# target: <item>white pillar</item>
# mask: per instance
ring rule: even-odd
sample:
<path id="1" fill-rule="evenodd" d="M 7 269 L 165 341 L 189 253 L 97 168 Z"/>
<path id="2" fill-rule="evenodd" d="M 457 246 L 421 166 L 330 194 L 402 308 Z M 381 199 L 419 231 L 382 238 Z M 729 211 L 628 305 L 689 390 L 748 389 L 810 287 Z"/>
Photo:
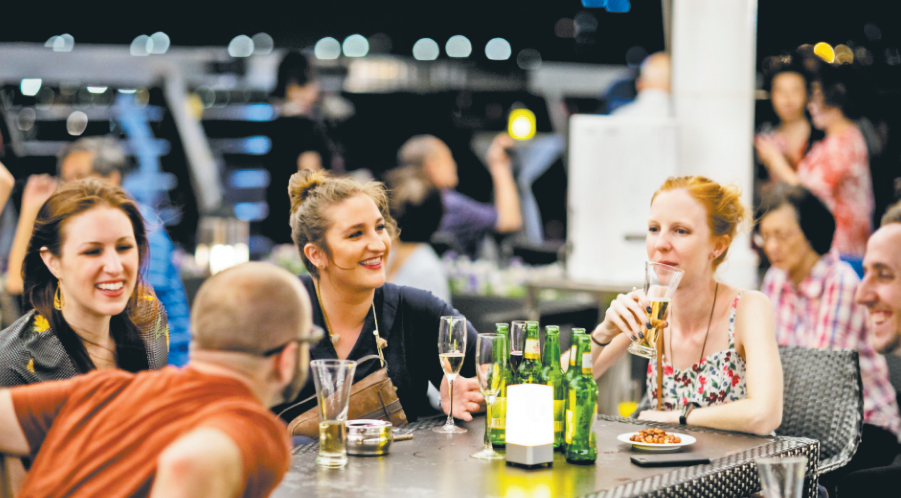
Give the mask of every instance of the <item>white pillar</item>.
<path id="1" fill-rule="evenodd" d="M 676 119 L 680 127 L 678 168 L 680 175 L 702 175 L 722 183 L 732 183 L 741 188 L 746 207 L 750 208 L 753 191 L 752 139 L 753 135 L 757 0 L 677 0 L 672 3 L 672 87 Z M 719 274 L 724 281 L 741 288 L 757 289 L 757 258 L 749 244 L 750 224 L 731 245 L 726 262 L 720 267 Z"/>

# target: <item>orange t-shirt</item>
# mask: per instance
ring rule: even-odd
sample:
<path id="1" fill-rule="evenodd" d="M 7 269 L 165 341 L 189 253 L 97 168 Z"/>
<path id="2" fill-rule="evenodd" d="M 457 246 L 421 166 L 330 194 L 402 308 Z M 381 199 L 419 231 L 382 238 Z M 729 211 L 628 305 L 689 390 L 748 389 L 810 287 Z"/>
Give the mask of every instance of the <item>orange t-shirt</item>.
<path id="1" fill-rule="evenodd" d="M 85 497 L 128 497 L 149 495 L 158 457 L 165 448 L 181 436 L 199 427 L 215 428 L 230 436 L 242 451 L 244 497 L 267 497 L 289 469 L 290 448 L 285 425 L 260 403 L 247 386 L 235 379 L 202 373 L 189 367 L 182 370 L 171 368 L 134 374 L 116 370 L 97 371 L 67 380 L 12 388 L 11 395 L 17 416 L 31 449 L 34 460 L 18 498 Z"/>

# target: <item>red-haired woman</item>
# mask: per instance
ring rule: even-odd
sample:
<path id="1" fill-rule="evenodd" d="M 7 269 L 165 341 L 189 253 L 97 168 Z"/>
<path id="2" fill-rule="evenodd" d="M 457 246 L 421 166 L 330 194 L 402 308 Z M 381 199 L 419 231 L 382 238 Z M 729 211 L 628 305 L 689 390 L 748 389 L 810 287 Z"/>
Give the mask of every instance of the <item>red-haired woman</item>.
<path id="1" fill-rule="evenodd" d="M 701 177 L 668 178 L 652 199 L 646 241 L 648 260 L 677 267 L 684 272 L 668 311 L 662 364 L 664 370 L 662 399 L 665 411 L 648 410 L 641 413 L 639 419 L 696 425 L 765 435 L 775 430 L 781 422 L 783 381 L 781 364 L 775 339 L 773 309 L 767 297 L 756 291 L 736 289 L 715 279 L 715 270 L 724 259 L 745 213 L 738 190 Z M 608 309 L 604 320 L 592 333 L 592 356 L 596 378 L 625 353 L 631 339 L 643 335 L 649 324 L 650 302 L 642 290 L 617 297 Z M 656 363 L 651 361 L 648 374 L 648 396 L 653 400 L 657 398 Z"/>
<path id="2" fill-rule="evenodd" d="M 95 369 L 116 368 L 132 371 L 163 368 L 166 364 L 168 335 L 165 312 L 150 290 L 141 284 L 141 268 L 147 257 L 146 234 L 143 220 L 135 204 L 121 189 L 91 179 L 73 182 L 63 187 L 49 198 L 40 209 L 23 266 L 25 294 L 35 308 L 0 333 L 0 386 L 6 387 L 67 378 Z"/>

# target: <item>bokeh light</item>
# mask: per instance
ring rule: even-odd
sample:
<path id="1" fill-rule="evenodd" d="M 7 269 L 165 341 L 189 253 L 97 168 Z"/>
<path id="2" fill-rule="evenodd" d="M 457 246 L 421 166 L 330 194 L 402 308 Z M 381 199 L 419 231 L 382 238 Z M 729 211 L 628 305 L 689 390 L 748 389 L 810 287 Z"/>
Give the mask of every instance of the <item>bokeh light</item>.
<path id="1" fill-rule="evenodd" d="M 274 50 L 274 40 L 269 34 L 262 32 L 254 35 L 251 39 L 255 48 L 253 52 L 256 55 L 268 55 Z"/>
<path id="2" fill-rule="evenodd" d="M 541 53 L 534 49 L 529 48 L 525 48 L 518 53 L 516 61 L 519 68 L 525 70 L 535 70 L 539 69 L 542 63 Z"/>
<path id="3" fill-rule="evenodd" d="M 30 107 L 23 107 L 18 113 L 16 117 L 16 123 L 17 127 L 20 131 L 27 132 L 32 129 L 36 120 L 36 113 L 34 109 Z"/>
<path id="4" fill-rule="evenodd" d="M 314 54 L 317 59 L 324 60 L 333 60 L 338 58 L 341 53 L 341 44 L 334 38 L 330 37 L 326 37 L 317 42 L 314 48 Z"/>
<path id="5" fill-rule="evenodd" d="M 819 42 L 814 47 L 814 53 L 826 62 L 830 63 L 834 62 L 835 58 L 835 53 L 833 47 L 827 43 L 823 42 Z"/>
<path id="6" fill-rule="evenodd" d="M 52 37 L 45 43 L 45 47 L 49 47 L 55 52 L 71 52 L 74 48 L 74 37 L 67 33 L 62 35 Z"/>
<path id="7" fill-rule="evenodd" d="M 88 122 L 88 117 L 83 111 L 73 111 L 68 117 L 66 121 L 66 127 L 69 134 L 75 136 L 81 135 L 86 129 Z"/>
<path id="8" fill-rule="evenodd" d="M 872 65 L 873 61 L 873 55 L 867 48 L 860 46 L 855 51 L 855 57 L 858 62 L 862 65 L 867 66 Z"/>
<path id="9" fill-rule="evenodd" d="M 575 38 L 575 25 L 573 19 L 569 18 L 561 18 L 555 23 L 554 30 L 555 36 L 562 38 Z"/>
<path id="10" fill-rule="evenodd" d="M 87 90 L 92 94 L 102 94 L 106 92 L 108 88 L 107 86 L 87 86 Z"/>
<path id="11" fill-rule="evenodd" d="M 517 109 L 510 112 L 508 120 L 508 134 L 515 140 L 522 141 L 531 139 L 535 136 L 536 128 L 536 118 L 534 113 L 527 109 Z"/>
<path id="12" fill-rule="evenodd" d="M 835 63 L 842 64 L 848 63 L 849 64 L 853 63 L 854 59 L 854 53 L 852 49 L 846 45 L 840 44 L 835 47 L 834 54 Z"/>
<path id="13" fill-rule="evenodd" d="M 462 35 L 455 35 L 448 40 L 445 46 L 445 50 L 448 56 L 454 58 L 465 58 L 470 56 L 472 51 L 472 45 L 469 39 Z"/>
<path id="14" fill-rule="evenodd" d="M 38 93 L 41 88 L 42 82 L 42 78 L 23 78 L 20 83 L 20 90 L 23 95 L 28 96 L 34 96 Z"/>
<path id="15" fill-rule="evenodd" d="M 153 42 L 151 37 L 142 34 L 135 38 L 131 44 L 129 49 L 131 56 L 146 56 L 150 54 L 153 49 Z"/>
<path id="16" fill-rule="evenodd" d="M 629 12 L 631 8 L 631 4 L 629 0 L 607 0 L 606 10 L 611 13 L 625 13 Z"/>
<path id="17" fill-rule="evenodd" d="M 239 35 L 232 39 L 228 46 L 228 52 L 231 57 L 240 58 L 251 56 L 254 52 L 254 44 L 251 38 L 245 35 Z"/>
<path id="18" fill-rule="evenodd" d="M 435 40 L 428 38 L 424 38 L 419 40 L 414 44 L 412 52 L 415 60 L 428 61 L 437 59 L 440 53 L 440 48 L 438 44 Z"/>
<path id="19" fill-rule="evenodd" d="M 170 39 L 168 35 L 162 32 L 156 32 L 149 37 L 151 42 L 151 44 L 148 51 L 153 54 L 165 54 L 168 50 L 170 46 Z"/>
<path id="20" fill-rule="evenodd" d="M 344 55 L 347 57 L 365 57 L 369 51 L 369 42 L 363 35 L 355 34 L 347 37 L 344 42 L 342 47 Z"/>
<path id="21" fill-rule="evenodd" d="M 879 41 L 882 37 L 882 33 L 880 28 L 876 25 L 872 23 L 869 23 L 864 26 L 864 33 L 869 41 Z"/>
<path id="22" fill-rule="evenodd" d="M 508 60 L 512 54 L 512 49 L 510 43 L 506 40 L 502 38 L 493 38 L 486 44 L 485 51 L 486 57 L 491 60 Z"/>

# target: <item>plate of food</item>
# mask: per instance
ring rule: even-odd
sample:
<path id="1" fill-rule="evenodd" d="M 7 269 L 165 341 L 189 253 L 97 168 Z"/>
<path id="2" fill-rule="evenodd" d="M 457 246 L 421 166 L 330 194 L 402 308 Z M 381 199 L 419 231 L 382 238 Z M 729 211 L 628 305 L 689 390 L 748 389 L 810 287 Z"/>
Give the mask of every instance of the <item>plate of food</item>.
<path id="1" fill-rule="evenodd" d="M 633 449 L 648 451 L 673 451 L 696 442 L 696 438 L 690 435 L 678 433 L 667 433 L 663 429 L 655 428 L 649 428 L 640 431 L 621 434 L 616 438 L 620 441 L 632 445 Z"/>

